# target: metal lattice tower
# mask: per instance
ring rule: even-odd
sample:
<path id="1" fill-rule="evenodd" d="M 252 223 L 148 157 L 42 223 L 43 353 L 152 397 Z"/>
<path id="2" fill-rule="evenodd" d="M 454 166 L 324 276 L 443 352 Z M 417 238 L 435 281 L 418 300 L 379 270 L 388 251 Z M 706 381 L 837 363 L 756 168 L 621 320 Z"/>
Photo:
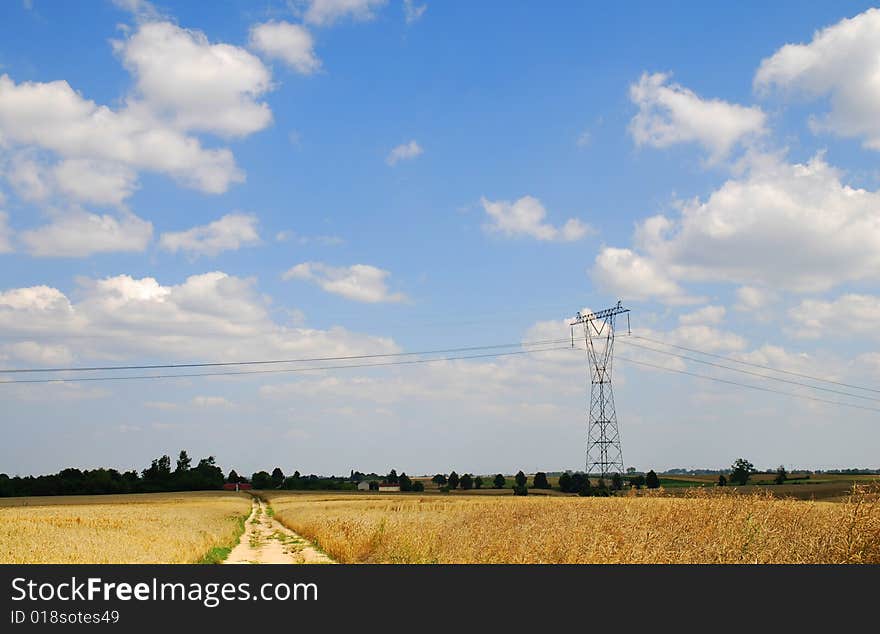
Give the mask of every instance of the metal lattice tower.
<path id="1" fill-rule="evenodd" d="M 583 326 L 586 351 L 588 360 L 590 384 L 590 398 L 586 455 L 586 474 L 604 477 L 614 473 L 625 473 L 611 381 L 616 316 L 627 313 L 627 327 L 629 331 L 629 309 L 622 308 L 620 300 L 615 307 L 596 312 L 579 313 L 571 323 L 572 347 L 575 341 L 574 334 L 576 325 Z"/>

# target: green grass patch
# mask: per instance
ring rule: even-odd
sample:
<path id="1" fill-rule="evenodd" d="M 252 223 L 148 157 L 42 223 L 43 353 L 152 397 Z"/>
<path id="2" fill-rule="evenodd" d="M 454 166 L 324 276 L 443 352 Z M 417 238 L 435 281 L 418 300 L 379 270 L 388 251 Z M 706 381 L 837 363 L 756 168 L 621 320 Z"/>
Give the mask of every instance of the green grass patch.
<path id="1" fill-rule="evenodd" d="M 236 516 L 236 528 L 234 536 L 228 544 L 213 547 L 199 560 L 194 563 L 201 564 L 221 564 L 228 557 L 232 550 L 238 543 L 245 530 L 245 522 L 249 514 L 245 515 L 240 515 Z"/>

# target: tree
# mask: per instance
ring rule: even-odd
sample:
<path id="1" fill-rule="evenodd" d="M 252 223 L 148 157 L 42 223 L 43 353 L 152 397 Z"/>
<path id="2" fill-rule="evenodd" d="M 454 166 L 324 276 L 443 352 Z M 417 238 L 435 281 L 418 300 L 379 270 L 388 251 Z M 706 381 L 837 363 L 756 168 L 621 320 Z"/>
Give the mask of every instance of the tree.
<path id="1" fill-rule="evenodd" d="M 451 491 L 457 488 L 459 484 L 459 478 L 458 474 L 453 470 L 449 475 L 447 481 L 449 487 Z"/>
<path id="2" fill-rule="evenodd" d="M 181 450 L 177 462 L 175 472 L 180 474 L 187 472 L 191 467 L 191 460 L 185 450 Z"/>
<path id="3" fill-rule="evenodd" d="M 775 473 L 777 474 L 774 480 L 776 484 L 783 484 L 787 479 L 787 473 L 783 465 L 780 465 Z"/>
<path id="4" fill-rule="evenodd" d="M 260 471 L 255 473 L 251 477 L 251 483 L 254 489 L 262 490 L 271 488 L 272 482 L 270 474 L 265 471 Z"/>
<path id="5" fill-rule="evenodd" d="M 412 485 L 412 491 L 415 492 L 423 492 L 424 490 L 424 485 L 422 481 L 415 481 Z"/>
<path id="6" fill-rule="evenodd" d="M 573 485 L 578 488 L 575 489 L 579 496 L 584 497 L 593 495 L 592 485 L 588 477 L 582 474 L 574 474 L 581 477 L 577 478 L 573 478 Z"/>
<path id="7" fill-rule="evenodd" d="M 459 486 L 464 490 L 470 490 L 473 486 L 473 477 L 467 473 L 461 476 Z"/>
<path id="8" fill-rule="evenodd" d="M 726 486 L 727 484 L 727 478 L 722 474 L 720 474 L 718 479 L 717 486 L 722 487 Z"/>
<path id="9" fill-rule="evenodd" d="M 533 482 L 533 487 L 540 489 L 549 489 L 551 488 L 545 472 L 537 472 L 534 477 Z"/>
<path id="10" fill-rule="evenodd" d="M 645 476 L 645 483 L 648 489 L 657 489 L 660 485 L 660 481 L 657 475 L 653 470 L 649 470 Z"/>
<path id="11" fill-rule="evenodd" d="M 474 479 L 474 486 L 477 490 L 478 489 L 482 488 L 484 481 L 482 477 L 477 475 Z"/>
<path id="12" fill-rule="evenodd" d="M 520 487 L 525 487 L 527 483 L 527 477 L 521 469 L 516 475 L 515 478 L 516 485 Z"/>
<path id="13" fill-rule="evenodd" d="M 412 480 L 404 473 L 406 472 L 401 472 L 398 478 L 398 483 L 400 486 L 400 490 L 404 492 L 413 491 L 413 485 Z"/>
<path id="14" fill-rule="evenodd" d="M 637 490 L 644 486 L 646 482 L 645 476 L 640 474 L 635 476 L 630 480 L 632 484 Z"/>
<path id="15" fill-rule="evenodd" d="M 399 479 L 397 473 L 395 469 L 392 469 L 386 477 L 386 482 L 392 484 L 398 484 Z"/>
<path id="16" fill-rule="evenodd" d="M 626 471 L 627 475 L 634 475 L 636 472 L 636 468 L 632 466 L 628 467 L 627 466 Z"/>
<path id="17" fill-rule="evenodd" d="M 272 484 L 274 488 L 279 488 L 283 485 L 285 477 L 282 470 L 278 467 L 273 469 L 271 476 Z"/>
<path id="18" fill-rule="evenodd" d="M 730 475 L 730 480 L 742 486 L 746 484 L 751 474 L 755 472 L 755 468 L 753 464 L 744 458 L 738 458 L 731 467 L 732 471 Z"/>
<path id="19" fill-rule="evenodd" d="M 569 492 L 571 489 L 571 476 L 568 472 L 561 474 L 558 481 L 559 487 L 562 492 Z"/>
<path id="20" fill-rule="evenodd" d="M 493 480 L 493 487 L 497 489 L 503 488 L 506 484 L 506 479 L 503 475 L 499 473 L 500 474 L 496 474 Z"/>
<path id="21" fill-rule="evenodd" d="M 368 485 L 370 491 L 378 491 L 379 487 L 379 482 L 375 480 L 371 480 Z"/>
<path id="22" fill-rule="evenodd" d="M 227 482 L 235 484 L 240 482 L 240 478 L 236 471 L 233 468 L 229 473 L 227 477 Z"/>
<path id="23" fill-rule="evenodd" d="M 611 485 L 611 489 L 615 491 L 621 490 L 623 486 L 623 479 L 620 473 L 614 473 L 612 476 Z"/>
<path id="24" fill-rule="evenodd" d="M 435 474 L 437 475 L 433 476 L 432 481 L 433 482 L 439 486 L 446 484 L 447 480 L 446 476 L 443 474 Z"/>

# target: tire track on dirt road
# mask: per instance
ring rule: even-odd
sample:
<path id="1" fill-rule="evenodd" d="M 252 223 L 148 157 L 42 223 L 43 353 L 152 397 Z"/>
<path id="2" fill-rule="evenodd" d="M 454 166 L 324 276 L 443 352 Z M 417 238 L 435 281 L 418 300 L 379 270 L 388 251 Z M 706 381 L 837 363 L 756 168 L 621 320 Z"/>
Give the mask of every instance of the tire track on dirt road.
<path id="1" fill-rule="evenodd" d="M 293 531 L 284 526 L 273 517 L 266 502 L 254 496 L 252 511 L 245 523 L 245 530 L 240 540 L 223 563 L 228 564 L 312 564 L 335 563 L 332 559 L 318 550 L 309 542 Z"/>

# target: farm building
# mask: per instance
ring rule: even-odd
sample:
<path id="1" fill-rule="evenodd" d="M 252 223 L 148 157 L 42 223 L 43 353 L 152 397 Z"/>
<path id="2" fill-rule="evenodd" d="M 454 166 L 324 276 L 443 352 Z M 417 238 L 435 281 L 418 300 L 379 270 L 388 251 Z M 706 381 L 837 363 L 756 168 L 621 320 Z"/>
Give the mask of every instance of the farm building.
<path id="1" fill-rule="evenodd" d="M 379 492 L 400 492 L 400 484 L 383 483 L 379 483 Z"/>
<path id="2" fill-rule="evenodd" d="M 363 480 L 357 484 L 357 489 L 360 491 L 368 491 L 369 489 L 369 482 L 365 480 Z"/>
<path id="3" fill-rule="evenodd" d="M 224 490 L 235 491 L 252 489 L 252 485 L 249 483 L 226 483 L 222 486 Z"/>

